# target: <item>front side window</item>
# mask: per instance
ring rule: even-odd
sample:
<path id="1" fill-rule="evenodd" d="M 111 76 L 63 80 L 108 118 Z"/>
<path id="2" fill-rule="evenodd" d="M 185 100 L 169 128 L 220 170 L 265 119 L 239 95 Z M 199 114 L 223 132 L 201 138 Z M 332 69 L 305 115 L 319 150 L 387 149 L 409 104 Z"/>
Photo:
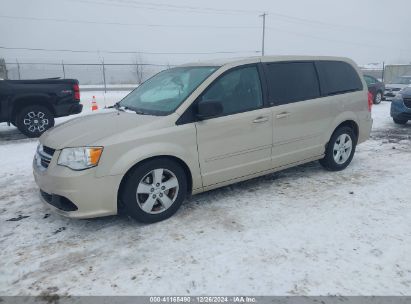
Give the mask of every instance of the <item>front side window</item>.
<path id="1" fill-rule="evenodd" d="M 261 108 L 263 104 L 262 92 L 258 69 L 254 66 L 250 66 L 236 69 L 228 72 L 211 84 L 211 85 L 202 96 L 200 100 L 209 100 L 220 101 L 223 107 L 223 111 L 222 115 L 226 115 L 248 111 Z"/>
<path id="2" fill-rule="evenodd" d="M 219 67 L 199 67 L 178 67 L 163 71 L 154 76 L 135 89 L 120 102 L 120 106 L 126 107 L 139 113 L 153 115 L 166 115 L 174 112 L 189 95 L 207 78 Z"/>
<path id="3" fill-rule="evenodd" d="M 313 62 L 280 62 L 278 63 L 271 63 L 266 65 L 267 76 L 269 85 L 270 98 L 270 102 L 277 105 L 312 99 L 320 97 L 320 91 L 317 74 Z"/>

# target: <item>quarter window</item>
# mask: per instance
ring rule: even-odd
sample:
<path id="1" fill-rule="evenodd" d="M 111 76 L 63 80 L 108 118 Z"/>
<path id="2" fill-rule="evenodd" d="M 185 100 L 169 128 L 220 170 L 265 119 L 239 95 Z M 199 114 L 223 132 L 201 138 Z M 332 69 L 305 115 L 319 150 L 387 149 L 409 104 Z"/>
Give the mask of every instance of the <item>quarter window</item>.
<path id="1" fill-rule="evenodd" d="M 313 62 L 281 62 L 279 63 L 272 63 L 266 65 L 267 76 L 269 84 L 270 99 L 270 103 L 277 104 L 283 104 L 312 99 L 320 97 L 320 93 L 319 82 Z"/>
<path id="2" fill-rule="evenodd" d="M 202 96 L 202 100 L 216 100 L 221 102 L 223 106 L 223 115 L 226 115 L 248 111 L 261 108 L 263 104 L 262 92 L 258 69 L 254 66 L 236 69 L 228 72 L 214 82 Z"/>
<path id="3" fill-rule="evenodd" d="M 374 78 L 370 76 L 364 75 L 364 78 L 368 86 L 369 85 L 376 84 L 377 82 L 378 81 Z"/>
<path id="4" fill-rule="evenodd" d="M 360 78 L 354 68 L 349 64 L 345 62 L 339 61 L 318 61 L 317 65 L 322 86 L 324 95 L 333 95 L 362 90 L 363 87 Z"/>

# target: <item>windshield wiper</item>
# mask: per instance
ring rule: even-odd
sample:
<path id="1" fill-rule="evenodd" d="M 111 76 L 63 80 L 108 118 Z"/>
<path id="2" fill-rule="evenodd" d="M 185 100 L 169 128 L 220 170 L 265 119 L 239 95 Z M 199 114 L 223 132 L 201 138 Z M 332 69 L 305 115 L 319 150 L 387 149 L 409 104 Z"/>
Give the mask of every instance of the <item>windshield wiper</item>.
<path id="1" fill-rule="evenodd" d="M 124 109 L 121 105 L 120 107 L 120 102 L 115 103 L 113 106 L 106 107 L 109 108 L 114 108 L 119 111 L 124 111 Z"/>
<path id="2" fill-rule="evenodd" d="M 109 108 L 114 108 L 118 110 L 118 111 L 122 111 L 125 112 L 126 110 L 135 112 L 136 114 L 143 115 L 149 115 L 148 113 L 141 110 L 132 108 L 122 105 L 121 106 L 119 101 L 112 106 L 108 107 Z"/>

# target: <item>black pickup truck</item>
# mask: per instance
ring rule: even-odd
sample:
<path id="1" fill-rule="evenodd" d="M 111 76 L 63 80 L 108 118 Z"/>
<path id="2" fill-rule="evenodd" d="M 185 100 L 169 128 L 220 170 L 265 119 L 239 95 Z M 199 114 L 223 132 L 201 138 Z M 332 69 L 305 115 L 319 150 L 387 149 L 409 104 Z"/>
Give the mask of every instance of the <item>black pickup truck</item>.
<path id="1" fill-rule="evenodd" d="M 74 79 L 41 79 L 39 80 L 0 80 L 0 122 L 5 122 L 13 124 L 24 134 L 29 137 L 37 137 L 50 128 L 54 126 L 54 118 L 80 113 L 82 109 L 80 102 L 80 94 L 78 81 Z"/>

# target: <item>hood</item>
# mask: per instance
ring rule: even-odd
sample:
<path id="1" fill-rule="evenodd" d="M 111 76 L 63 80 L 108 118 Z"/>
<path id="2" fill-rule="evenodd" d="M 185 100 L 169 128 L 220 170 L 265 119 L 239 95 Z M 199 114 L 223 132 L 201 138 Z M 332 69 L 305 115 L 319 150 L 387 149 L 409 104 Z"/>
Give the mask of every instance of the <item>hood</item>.
<path id="1" fill-rule="evenodd" d="M 386 89 L 394 89 L 392 88 L 402 89 L 409 86 L 408 84 L 387 84 L 385 85 Z"/>
<path id="2" fill-rule="evenodd" d="M 70 120 L 50 129 L 40 137 L 40 142 L 44 145 L 56 149 L 61 149 L 67 147 L 75 147 L 92 145 L 94 143 L 103 138 L 108 137 L 125 130 L 149 124 L 159 119 L 159 117 L 146 115 L 139 115 L 135 113 L 118 111 L 114 109 L 104 110 L 99 113 L 88 115 Z"/>

